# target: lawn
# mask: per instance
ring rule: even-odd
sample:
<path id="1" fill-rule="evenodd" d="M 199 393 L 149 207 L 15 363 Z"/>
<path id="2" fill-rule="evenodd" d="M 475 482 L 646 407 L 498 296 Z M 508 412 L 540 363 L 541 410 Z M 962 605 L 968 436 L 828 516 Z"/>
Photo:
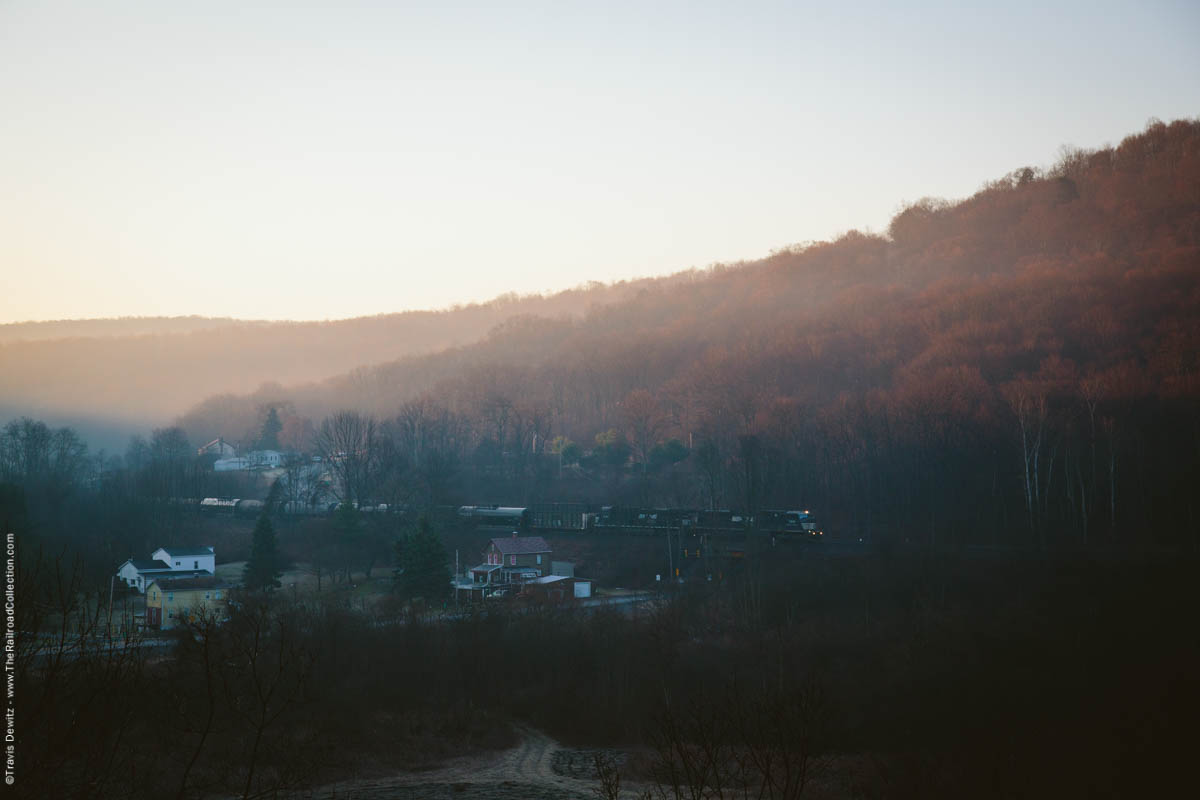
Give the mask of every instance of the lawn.
<path id="1" fill-rule="evenodd" d="M 353 583 L 355 596 L 361 596 L 387 593 L 391 586 L 392 568 L 384 566 L 373 568 L 370 581 L 364 581 L 361 571 L 355 573 Z M 316 592 L 318 587 L 317 578 L 307 563 L 296 563 L 280 577 L 281 588 L 288 589 L 295 585 L 296 591 L 309 592 Z M 216 576 L 220 579 L 232 582 L 241 582 L 246 561 L 239 561 L 216 565 Z M 346 583 L 334 583 L 330 575 L 324 574 L 321 581 L 321 590 L 346 589 Z"/>

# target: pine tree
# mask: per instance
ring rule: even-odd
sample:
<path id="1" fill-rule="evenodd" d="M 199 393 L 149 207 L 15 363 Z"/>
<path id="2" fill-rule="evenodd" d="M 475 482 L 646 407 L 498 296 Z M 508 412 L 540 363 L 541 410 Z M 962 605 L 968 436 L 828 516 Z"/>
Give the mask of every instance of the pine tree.
<path id="1" fill-rule="evenodd" d="M 419 521 L 417 531 L 402 538 L 396 545 L 397 567 L 395 575 L 396 590 L 404 599 L 424 598 L 427 602 L 441 600 L 450 595 L 451 579 L 447 553 L 439 537 L 433 530 L 427 518 L 423 516 Z"/>
<path id="2" fill-rule="evenodd" d="M 333 519 L 335 555 L 338 569 L 344 573 L 345 581 L 350 582 L 352 575 L 352 568 L 356 557 L 363 547 L 363 530 L 359 512 L 351 501 L 343 501 L 336 509 Z"/>
<path id="3" fill-rule="evenodd" d="M 277 450 L 281 447 L 278 438 L 283 426 L 276 408 L 273 406 L 269 408 L 261 431 L 259 443 L 259 449 L 268 450 Z"/>
<path id="4" fill-rule="evenodd" d="M 252 590 L 280 588 L 281 584 L 279 580 L 282 574 L 282 560 L 277 550 L 275 531 L 266 513 L 260 515 L 253 533 L 251 556 L 244 569 L 243 580 L 245 587 Z"/>

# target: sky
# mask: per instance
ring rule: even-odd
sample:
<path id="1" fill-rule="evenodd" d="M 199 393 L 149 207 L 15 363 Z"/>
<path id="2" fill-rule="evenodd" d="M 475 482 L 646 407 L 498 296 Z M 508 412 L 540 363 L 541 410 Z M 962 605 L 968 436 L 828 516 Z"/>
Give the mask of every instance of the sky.
<path id="1" fill-rule="evenodd" d="M 959 199 L 1019 166 L 1050 166 L 1063 145 L 1094 147 L 1117 143 L 1150 120 L 1200 116 L 1200 3 L 1181 2 L 831 3 L 601 3 L 207 2 L 0 1 L 0 321 L 195 314 L 260 319 L 332 319 L 487 300 L 501 294 L 542 292 L 755 258 L 796 243 L 830 239 L 852 228 L 882 232 L 902 204 L 928 195 Z"/>

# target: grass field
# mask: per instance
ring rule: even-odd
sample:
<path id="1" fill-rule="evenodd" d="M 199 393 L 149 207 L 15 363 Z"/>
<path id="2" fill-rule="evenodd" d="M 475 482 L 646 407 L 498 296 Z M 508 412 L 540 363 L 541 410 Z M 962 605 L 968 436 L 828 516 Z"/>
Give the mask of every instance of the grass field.
<path id="1" fill-rule="evenodd" d="M 345 582 L 335 583 L 328 574 L 323 575 L 320 583 L 322 592 L 351 590 L 357 596 L 384 594 L 390 589 L 392 574 L 391 566 L 375 567 L 371 574 L 370 580 L 364 580 L 361 572 L 356 572 L 351 586 L 347 587 Z M 281 588 L 290 589 L 294 586 L 297 592 L 316 592 L 318 588 L 318 579 L 308 563 L 296 563 L 280 577 Z M 245 568 L 246 561 L 237 561 L 216 565 L 216 577 L 231 582 L 240 582 Z"/>

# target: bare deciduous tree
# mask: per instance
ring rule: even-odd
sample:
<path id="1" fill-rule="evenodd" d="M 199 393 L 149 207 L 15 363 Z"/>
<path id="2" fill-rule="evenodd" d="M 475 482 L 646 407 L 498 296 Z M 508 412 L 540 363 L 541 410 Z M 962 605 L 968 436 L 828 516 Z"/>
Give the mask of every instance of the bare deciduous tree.
<path id="1" fill-rule="evenodd" d="M 377 425 L 373 417 L 353 411 L 340 411 L 325 419 L 322 423 L 316 437 L 315 445 L 325 464 L 335 479 L 335 490 L 343 502 L 354 503 L 367 499 L 372 487 L 378 460 L 378 434 Z"/>

